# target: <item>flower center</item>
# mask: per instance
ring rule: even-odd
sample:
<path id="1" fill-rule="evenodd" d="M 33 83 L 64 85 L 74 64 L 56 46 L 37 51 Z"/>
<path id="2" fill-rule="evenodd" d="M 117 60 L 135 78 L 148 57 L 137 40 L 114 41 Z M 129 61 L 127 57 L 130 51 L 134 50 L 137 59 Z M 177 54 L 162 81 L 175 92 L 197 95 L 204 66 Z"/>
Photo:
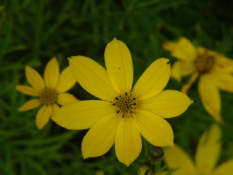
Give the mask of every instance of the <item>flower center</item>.
<path id="1" fill-rule="evenodd" d="M 55 90 L 48 88 L 49 89 L 45 89 L 41 91 L 40 96 L 40 100 L 42 104 L 46 105 L 50 105 L 56 102 L 57 100 L 57 92 Z"/>
<path id="2" fill-rule="evenodd" d="M 115 97 L 115 98 L 112 104 L 116 107 L 116 113 L 120 115 L 122 116 L 120 117 L 129 117 L 133 115 L 131 114 L 134 114 L 138 107 L 139 101 L 130 93 L 124 92 L 126 93 L 122 96 Z"/>
<path id="3" fill-rule="evenodd" d="M 214 56 L 209 54 L 207 49 L 204 53 L 198 54 L 196 60 L 195 59 L 194 64 L 196 68 L 197 72 L 201 74 L 210 72 L 213 68 L 215 64 L 215 58 Z"/>

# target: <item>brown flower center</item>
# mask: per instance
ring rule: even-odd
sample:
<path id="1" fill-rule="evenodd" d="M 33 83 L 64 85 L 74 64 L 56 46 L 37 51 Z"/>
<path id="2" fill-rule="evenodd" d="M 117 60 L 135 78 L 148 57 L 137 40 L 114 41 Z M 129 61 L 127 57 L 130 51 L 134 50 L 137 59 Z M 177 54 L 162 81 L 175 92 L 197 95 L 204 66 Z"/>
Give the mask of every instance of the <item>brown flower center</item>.
<path id="1" fill-rule="evenodd" d="M 57 92 L 55 90 L 48 88 L 49 89 L 45 89 L 41 91 L 40 96 L 40 100 L 42 104 L 47 105 L 51 105 L 57 101 Z"/>
<path id="2" fill-rule="evenodd" d="M 195 59 L 194 64 L 196 68 L 197 72 L 201 74 L 210 72 L 213 68 L 215 64 L 215 57 L 213 55 L 209 54 L 208 50 L 205 50 L 204 53 L 198 53 L 196 60 Z"/>
<path id="3" fill-rule="evenodd" d="M 122 96 L 115 97 L 115 98 L 112 104 L 116 107 L 116 113 L 120 115 L 122 116 L 120 117 L 129 117 L 133 115 L 131 114 L 134 114 L 138 107 L 139 102 L 136 98 L 136 97 L 133 96 L 132 93 L 127 93 L 127 92 Z"/>

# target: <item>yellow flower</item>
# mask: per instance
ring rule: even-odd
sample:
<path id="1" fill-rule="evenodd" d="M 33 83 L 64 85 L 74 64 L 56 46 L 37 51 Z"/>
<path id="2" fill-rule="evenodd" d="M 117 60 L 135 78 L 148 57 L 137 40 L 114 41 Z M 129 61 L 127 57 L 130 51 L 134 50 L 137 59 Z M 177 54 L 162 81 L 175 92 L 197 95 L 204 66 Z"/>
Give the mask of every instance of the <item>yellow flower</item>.
<path id="1" fill-rule="evenodd" d="M 172 90 L 163 90 L 170 78 L 170 63 L 168 59 L 162 58 L 154 61 L 138 80 L 132 90 L 133 78 L 133 68 L 131 55 L 129 50 L 124 43 L 114 38 L 107 46 L 105 52 L 105 61 L 107 70 L 93 60 L 83 56 L 73 56 L 69 61 L 71 70 L 75 78 L 85 90 L 101 100 L 88 100 L 64 106 L 60 109 L 52 119 L 58 124 L 68 129 L 73 129 L 77 130 L 90 128 L 83 140 L 82 145 L 82 152 L 84 158 L 101 156 L 107 152 L 115 144 L 116 155 L 119 161 L 127 165 L 131 164 L 138 156 L 141 151 L 142 143 L 140 134 L 153 145 L 162 146 L 173 145 L 173 132 L 171 126 L 163 119 L 177 116 L 183 113 L 192 102 L 184 93 Z"/>
<path id="2" fill-rule="evenodd" d="M 32 87 L 24 85 L 20 85 L 16 86 L 17 90 L 25 94 L 33 96 L 38 97 L 38 99 L 34 99 L 27 102 L 19 108 L 19 111 L 25 111 L 33 109 L 41 105 L 43 105 L 38 112 L 36 118 L 36 124 L 38 129 L 42 129 L 46 125 L 50 118 L 55 112 L 59 107 L 57 103 L 61 105 L 67 104 L 78 100 L 74 96 L 68 93 L 64 93 L 67 91 L 74 85 L 76 81 L 73 76 L 69 68 L 64 69 L 59 76 L 59 66 L 57 62 L 56 58 L 52 58 L 48 63 L 45 70 L 44 75 L 44 81 L 41 76 L 37 71 L 30 67 L 26 65 L 26 76 L 28 81 Z"/>
<path id="3" fill-rule="evenodd" d="M 195 48 L 189 40 L 185 38 L 181 38 L 176 42 L 172 42 L 168 41 L 163 43 L 163 47 L 167 50 L 171 52 L 171 54 L 179 60 L 172 66 L 171 76 L 181 82 L 181 78 L 190 74 L 192 75 L 188 83 L 182 88 L 182 92 L 187 93 L 191 86 L 196 80 L 200 76 L 198 87 L 200 97 L 203 104 L 208 113 L 214 117 L 217 122 L 223 123 L 222 118 L 220 113 L 221 109 L 221 105 L 220 94 L 218 89 L 224 90 L 229 92 L 233 92 L 233 76 L 230 74 L 233 73 L 233 60 L 225 57 L 217 53 L 201 47 Z"/>
<path id="4" fill-rule="evenodd" d="M 175 171 L 171 174 L 174 175 L 232 175 L 233 169 L 233 159 L 227 161 L 227 162 L 223 163 L 217 167 L 216 166 L 220 153 L 221 149 L 221 141 L 220 143 L 221 135 L 221 130 L 216 124 L 211 126 L 209 132 L 205 132 L 201 137 L 198 144 L 195 157 L 195 165 L 193 162 L 187 154 L 179 147 L 175 145 L 174 147 L 168 147 L 170 148 L 164 150 L 164 157 L 165 161 L 170 169 L 174 169 Z"/>

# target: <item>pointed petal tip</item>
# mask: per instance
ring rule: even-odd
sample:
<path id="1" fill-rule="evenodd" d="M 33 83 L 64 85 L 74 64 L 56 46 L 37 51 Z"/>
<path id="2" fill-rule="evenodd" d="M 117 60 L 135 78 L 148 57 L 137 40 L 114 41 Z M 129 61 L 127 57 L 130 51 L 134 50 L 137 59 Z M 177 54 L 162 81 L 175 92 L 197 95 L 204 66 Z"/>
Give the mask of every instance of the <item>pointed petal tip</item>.
<path id="1" fill-rule="evenodd" d="M 167 65 L 171 66 L 171 64 L 170 59 L 162 57 L 157 59 L 158 60 L 160 60 L 164 62 L 164 65 L 166 62 Z"/>
<path id="2" fill-rule="evenodd" d="M 220 117 L 217 121 L 220 123 L 218 124 L 225 125 L 225 123 L 221 116 Z"/>
<path id="3" fill-rule="evenodd" d="M 32 68 L 33 70 L 35 69 L 30 66 L 26 65 L 25 68 L 26 73 L 27 72 L 31 70 Z"/>
<path id="4" fill-rule="evenodd" d="M 194 101 L 190 99 L 191 100 L 187 101 L 187 110 L 188 108 L 188 107 L 194 103 Z M 189 98 L 188 95 L 187 97 Z"/>
<path id="5" fill-rule="evenodd" d="M 19 110 L 17 111 L 22 112 L 27 110 L 23 110 L 22 106 L 17 109 Z"/>
<path id="6" fill-rule="evenodd" d="M 45 126 L 38 126 L 37 124 L 37 129 L 40 130 Z"/>
<path id="7" fill-rule="evenodd" d="M 79 56 L 72 56 L 68 58 L 69 67 L 73 62 L 74 60 L 75 59 Z"/>
<path id="8" fill-rule="evenodd" d="M 27 72 L 31 69 L 32 69 L 30 66 L 26 65 L 25 68 L 26 73 Z"/>
<path id="9" fill-rule="evenodd" d="M 82 155 L 83 159 L 87 159 L 93 157 L 85 153 L 84 152 L 82 149 Z"/>
<path id="10" fill-rule="evenodd" d="M 130 167 L 128 166 L 132 163 L 123 163 L 128 167 Z"/>
<path id="11" fill-rule="evenodd" d="M 87 156 L 83 154 L 83 156 L 82 154 L 83 159 L 87 159 L 89 157 Z"/>
<path id="12" fill-rule="evenodd" d="M 20 87 L 23 85 L 16 85 L 15 88 L 17 91 L 21 92 L 20 89 Z"/>
<path id="13" fill-rule="evenodd" d="M 19 112 L 22 112 L 23 111 L 20 106 L 18 109 Z"/>
<path id="14" fill-rule="evenodd" d="M 165 50 L 172 51 L 173 46 L 174 48 L 174 43 L 170 41 L 166 41 L 162 43 L 162 46 Z"/>
<path id="15" fill-rule="evenodd" d="M 162 146 L 159 147 L 170 147 L 168 148 L 173 147 L 174 147 L 174 135 L 172 135 L 172 139 L 168 140 L 167 139 L 167 144 L 165 146 L 165 144 Z M 155 144 L 155 146 L 156 146 L 156 145 Z"/>
<path id="16" fill-rule="evenodd" d="M 36 126 L 38 130 L 39 130 L 43 129 L 46 124 L 43 125 L 36 123 Z"/>
<path id="17" fill-rule="evenodd" d="M 132 162 L 133 161 L 128 162 L 130 161 L 121 161 L 118 159 L 120 162 L 128 167 L 129 167 L 129 166 Z"/>

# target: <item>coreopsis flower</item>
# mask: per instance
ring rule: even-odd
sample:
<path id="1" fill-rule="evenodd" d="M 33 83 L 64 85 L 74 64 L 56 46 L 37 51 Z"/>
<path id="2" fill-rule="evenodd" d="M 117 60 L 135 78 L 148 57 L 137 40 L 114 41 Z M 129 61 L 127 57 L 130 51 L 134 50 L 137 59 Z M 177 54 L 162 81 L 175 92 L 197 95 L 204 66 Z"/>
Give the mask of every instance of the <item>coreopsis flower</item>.
<path id="1" fill-rule="evenodd" d="M 171 127 L 165 118 L 175 117 L 183 113 L 192 102 L 186 94 L 173 90 L 163 90 L 170 78 L 170 63 L 168 59 L 162 58 L 154 61 L 138 80 L 132 90 L 133 78 L 133 67 L 131 55 L 129 50 L 125 44 L 117 39 L 113 39 L 107 46 L 105 52 L 105 62 L 107 70 L 93 60 L 83 56 L 74 56 L 69 59 L 69 65 L 72 72 L 77 81 L 83 88 L 91 94 L 101 100 L 87 100 L 64 106 L 58 110 L 56 114 L 52 119 L 58 124 L 68 129 L 72 129 L 77 130 L 90 128 L 82 142 L 82 152 L 84 158 L 101 156 L 107 152 L 115 144 L 116 155 L 120 162 L 129 165 L 136 159 L 141 151 L 142 146 L 141 135 L 153 145 L 162 146 L 173 145 L 173 132 Z"/>
<path id="2" fill-rule="evenodd" d="M 224 90 L 229 92 L 233 92 L 233 77 L 231 73 L 233 73 L 233 60 L 225 57 L 217 53 L 201 47 L 195 48 L 192 44 L 188 39 L 182 37 L 176 42 L 165 41 L 163 44 L 164 49 L 170 51 L 172 55 L 179 60 L 175 63 L 172 68 L 171 76 L 181 82 L 182 77 L 192 74 L 188 83 L 183 87 L 181 91 L 187 93 L 191 86 L 196 80 L 199 77 L 198 89 L 201 100 L 205 108 L 209 114 L 213 116 L 216 121 L 223 123 L 221 115 L 221 101 L 220 96 L 219 89 Z"/>
<path id="3" fill-rule="evenodd" d="M 190 158 L 180 147 L 176 145 L 167 149 L 164 150 L 164 155 L 165 161 L 170 169 L 172 169 L 175 171 L 170 175 L 232 175 L 233 171 L 233 159 L 231 159 L 223 163 L 218 166 L 216 166 L 220 154 L 221 148 L 221 131 L 217 124 L 213 124 L 215 125 L 212 125 L 209 131 L 204 133 L 200 138 L 196 151 L 195 160 L 195 164 Z"/>
<path id="4" fill-rule="evenodd" d="M 52 58 L 48 63 L 45 69 L 44 76 L 44 80 L 38 72 L 32 68 L 28 66 L 25 68 L 27 80 L 31 86 L 23 85 L 17 85 L 16 88 L 19 91 L 25 94 L 37 97 L 38 98 L 30 100 L 24 104 L 19 108 L 19 111 L 25 111 L 30 110 L 42 105 L 36 116 L 36 124 L 38 129 L 42 129 L 46 125 L 50 118 L 56 111 L 59 107 L 58 104 L 62 105 L 78 101 L 73 95 L 65 92 L 72 88 L 76 81 L 73 76 L 71 72 L 69 67 L 63 70 L 59 76 L 59 66 L 57 62 L 56 58 Z"/>

